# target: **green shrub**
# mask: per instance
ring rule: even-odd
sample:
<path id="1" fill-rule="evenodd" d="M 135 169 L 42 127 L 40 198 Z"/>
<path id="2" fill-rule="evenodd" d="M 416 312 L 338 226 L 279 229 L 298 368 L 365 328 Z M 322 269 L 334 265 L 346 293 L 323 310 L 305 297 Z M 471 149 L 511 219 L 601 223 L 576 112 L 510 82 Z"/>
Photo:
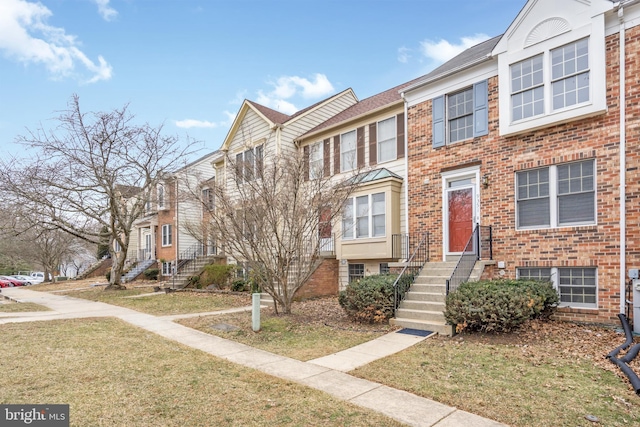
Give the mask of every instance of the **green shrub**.
<path id="1" fill-rule="evenodd" d="M 227 287 L 234 272 L 235 272 L 236 266 L 234 265 L 230 265 L 212 264 L 206 266 L 200 280 L 203 286 L 208 286 L 212 284 L 217 286 L 218 288 L 223 289 Z"/>
<path id="2" fill-rule="evenodd" d="M 231 290 L 237 292 L 243 292 L 247 290 L 249 286 L 247 282 L 245 280 L 241 279 L 237 279 L 232 282 L 231 286 Z"/>
<path id="3" fill-rule="evenodd" d="M 202 285 L 200 280 L 200 276 L 196 275 L 192 275 L 194 276 L 188 276 L 187 279 L 187 285 L 185 286 L 192 288 L 201 289 Z"/>
<path id="4" fill-rule="evenodd" d="M 111 270 L 107 270 L 106 274 L 105 274 L 107 281 L 110 281 L 111 274 Z"/>
<path id="5" fill-rule="evenodd" d="M 446 300 L 445 317 L 448 322 L 456 326 L 456 331 L 460 332 L 464 330 L 490 332 L 505 332 L 513 330 L 530 318 L 549 317 L 559 302 L 559 297 L 551 283 L 531 280 L 495 280 L 491 281 L 468 282 L 461 284 L 457 290 L 449 294 Z"/>
<path id="6" fill-rule="evenodd" d="M 386 321 L 393 316 L 394 310 L 394 290 L 393 285 L 398 275 L 389 274 L 368 276 L 350 283 L 347 288 L 339 293 L 339 303 L 346 312 L 348 316 L 357 321 L 365 323 L 381 323 Z M 399 282 L 399 290 L 406 291 L 413 281 L 413 276 L 405 274 Z"/>
<path id="7" fill-rule="evenodd" d="M 147 280 L 157 280 L 159 275 L 159 269 L 157 268 L 150 268 L 146 270 L 145 270 L 143 274 Z"/>

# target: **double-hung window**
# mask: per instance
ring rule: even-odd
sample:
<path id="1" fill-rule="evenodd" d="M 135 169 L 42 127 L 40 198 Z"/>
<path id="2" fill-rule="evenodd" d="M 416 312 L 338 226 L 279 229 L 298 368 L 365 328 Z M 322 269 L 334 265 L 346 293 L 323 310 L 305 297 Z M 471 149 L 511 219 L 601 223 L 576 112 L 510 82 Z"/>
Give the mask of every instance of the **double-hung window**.
<path id="1" fill-rule="evenodd" d="M 165 189 L 164 184 L 158 184 L 157 189 L 157 205 L 159 210 L 165 209 Z"/>
<path id="2" fill-rule="evenodd" d="M 323 177 L 324 169 L 324 161 L 323 142 L 321 141 L 311 145 L 309 149 L 309 179 L 318 179 Z"/>
<path id="3" fill-rule="evenodd" d="M 348 271 L 349 283 L 353 282 L 360 279 L 364 277 L 364 264 L 349 264 L 348 267 Z"/>
<path id="4" fill-rule="evenodd" d="M 166 224 L 162 225 L 162 233 L 161 238 L 162 242 L 162 246 L 171 246 L 172 244 L 172 225 L 170 224 Z"/>
<path id="5" fill-rule="evenodd" d="M 210 211 L 214 210 L 215 204 L 215 200 L 213 191 L 209 188 L 206 188 L 202 190 L 202 203 L 204 211 Z"/>
<path id="6" fill-rule="evenodd" d="M 340 172 L 346 172 L 355 169 L 356 165 L 356 130 L 348 132 L 341 135 L 340 142 Z"/>
<path id="7" fill-rule="evenodd" d="M 586 38 L 549 51 L 510 65 L 511 103 L 511 121 L 516 122 L 520 120 L 543 115 L 549 112 L 555 112 L 574 105 L 590 102 L 589 38 Z M 545 108 L 545 101 L 546 97 L 551 100 L 550 105 Z M 546 62 L 549 68 L 545 68 L 545 58 L 548 58 Z"/>
<path id="8" fill-rule="evenodd" d="M 342 216 L 342 237 L 345 239 L 377 237 L 383 237 L 386 233 L 386 214 L 385 193 L 375 193 L 377 194 L 366 195 L 350 198 L 348 199 L 343 207 Z"/>
<path id="9" fill-rule="evenodd" d="M 567 306 L 589 308 L 597 308 L 597 268 L 572 267 L 564 268 L 557 267 L 537 268 L 533 268 L 517 268 L 517 274 L 518 278 L 548 281 L 552 282 L 560 297 L 560 306 Z"/>
<path id="10" fill-rule="evenodd" d="M 165 276 L 171 276 L 172 274 L 172 267 L 173 263 L 169 261 L 170 262 L 162 262 L 162 275 Z"/>
<path id="11" fill-rule="evenodd" d="M 544 114 L 544 92 L 543 69 L 543 55 L 539 55 L 512 65 L 510 68 L 511 76 L 511 84 L 512 120 L 515 121 L 534 116 Z"/>
<path id="12" fill-rule="evenodd" d="M 549 228 L 574 225 L 594 224 L 596 220 L 595 187 L 595 160 L 581 161 L 542 168 L 517 172 L 516 179 L 517 227 L 521 229 L 526 228 Z"/>
<path id="13" fill-rule="evenodd" d="M 256 176 L 261 178 L 263 167 L 263 145 L 259 145 L 254 148 L 249 149 L 243 152 L 236 154 L 236 175 L 240 183 L 243 179 L 246 182 L 254 180 Z"/>
<path id="14" fill-rule="evenodd" d="M 377 122 L 377 134 L 378 140 L 377 144 L 378 158 L 378 163 L 386 162 L 397 158 L 396 127 L 396 118 L 393 117 L 382 121 Z"/>
<path id="15" fill-rule="evenodd" d="M 488 134 L 488 81 L 484 80 L 464 89 L 434 98 L 432 102 L 432 138 L 433 148 Z"/>

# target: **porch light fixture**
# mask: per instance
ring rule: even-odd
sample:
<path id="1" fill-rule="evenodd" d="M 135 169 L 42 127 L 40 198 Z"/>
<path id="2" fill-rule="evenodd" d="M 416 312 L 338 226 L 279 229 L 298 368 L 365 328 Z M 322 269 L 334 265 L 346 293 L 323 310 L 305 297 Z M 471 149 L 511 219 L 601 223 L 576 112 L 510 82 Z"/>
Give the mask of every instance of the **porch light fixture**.
<path id="1" fill-rule="evenodd" d="M 484 174 L 482 177 L 482 184 L 484 189 L 488 188 L 489 184 L 489 178 L 488 174 Z"/>

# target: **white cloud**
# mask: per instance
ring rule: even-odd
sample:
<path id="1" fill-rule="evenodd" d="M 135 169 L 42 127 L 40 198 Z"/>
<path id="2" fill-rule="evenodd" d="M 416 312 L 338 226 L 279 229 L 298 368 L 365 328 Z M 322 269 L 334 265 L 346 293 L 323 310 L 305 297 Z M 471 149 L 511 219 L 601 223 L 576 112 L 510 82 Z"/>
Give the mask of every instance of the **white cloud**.
<path id="1" fill-rule="evenodd" d="M 290 98 L 316 99 L 327 96 L 336 91 L 325 74 L 315 73 L 310 81 L 310 79 L 297 76 L 284 76 L 280 77 L 274 82 L 268 82 L 274 89 L 268 92 L 262 91 L 258 91 L 258 103 L 286 114 L 294 114 L 298 109 Z"/>
<path id="2" fill-rule="evenodd" d="M 109 80 L 112 76 L 112 67 L 99 55 L 97 64 L 91 60 L 78 48 L 79 44 L 75 36 L 66 34 L 64 29 L 50 26 L 45 22 L 53 14 L 49 9 L 40 3 L 34 3 L 24 0 L 2 0 L 0 19 L 0 51 L 7 57 L 25 64 L 35 63 L 44 65 L 54 78 L 73 77 L 78 78 L 85 83 L 92 83 L 102 80 Z M 93 74 L 89 78 L 78 76 L 76 70 L 76 65 L 80 65 Z"/>
<path id="3" fill-rule="evenodd" d="M 110 0 L 92 0 L 97 4 L 99 13 L 105 21 L 111 21 L 117 17 L 118 13 L 116 10 L 109 5 Z"/>
<path id="4" fill-rule="evenodd" d="M 186 119 L 184 120 L 175 121 L 176 126 L 183 128 L 215 128 L 219 126 L 219 124 L 213 122 L 191 119 Z"/>
<path id="5" fill-rule="evenodd" d="M 223 113 L 226 117 L 226 119 L 219 122 L 205 121 L 207 120 L 188 119 L 174 121 L 177 127 L 189 129 L 190 128 L 210 128 L 227 127 L 231 125 L 236 116 L 236 113 L 232 113 L 228 111 L 224 111 Z"/>
<path id="6" fill-rule="evenodd" d="M 400 47 L 398 50 L 398 61 L 401 63 L 407 63 L 411 57 L 410 52 L 412 51 L 408 48 L 404 47 Z"/>
<path id="7" fill-rule="evenodd" d="M 477 34 L 475 35 L 461 38 L 459 43 L 453 44 L 446 40 L 440 39 L 439 41 L 425 40 L 420 43 L 422 54 L 436 63 L 441 64 L 454 57 L 466 49 L 486 40 L 490 38 L 485 34 Z"/>
<path id="8" fill-rule="evenodd" d="M 292 103 L 278 97 L 275 93 L 266 94 L 262 91 L 258 91 L 258 97 L 256 101 L 257 103 L 289 115 L 293 114 L 298 111 L 298 108 Z"/>

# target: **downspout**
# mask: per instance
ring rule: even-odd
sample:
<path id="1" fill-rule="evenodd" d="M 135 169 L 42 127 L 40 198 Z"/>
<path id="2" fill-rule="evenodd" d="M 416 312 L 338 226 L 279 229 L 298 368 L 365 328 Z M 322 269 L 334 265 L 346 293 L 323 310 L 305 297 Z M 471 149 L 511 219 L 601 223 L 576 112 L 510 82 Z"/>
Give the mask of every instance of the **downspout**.
<path id="1" fill-rule="evenodd" d="M 626 80 L 625 76 L 626 64 L 625 21 L 624 23 L 624 10 L 621 4 L 618 10 L 618 16 L 620 25 L 619 42 L 620 46 L 619 51 L 620 56 L 619 60 L 620 114 L 620 137 L 619 158 L 620 168 L 619 172 L 620 204 L 620 309 L 620 313 L 625 313 L 626 295 L 625 291 L 626 289 Z"/>
<path id="2" fill-rule="evenodd" d="M 178 200 L 179 194 L 178 196 L 179 186 L 179 180 L 176 175 L 175 189 L 174 193 L 175 213 L 174 217 L 175 219 L 175 238 L 176 242 L 175 247 L 174 262 L 174 266 L 172 274 L 177 273 L 177 268 L 179 260 L 178 259 L 180 240 L 179 217 L 179 205 Z M 170 201 L 171 204 L 171 198 Z"/>
<path id="3" fill-rule="evenodd" d="M 409 195 L 409 174 L 408 159 L 409 155 L 408 146 L 408 137 L 409 133 L 408 126 L 408 103 L 405 97 L 404 92 L 401 92 L 401 97 L 404 101 L 404 125 L 405 127 L 404 138 L 405 166 L 405 183 L 404 181 L 405 189 L 404 205 L 405 211 L 404 217 L 405 227 L 405 231 L 408 236 L 409 234 L 409 205 L 408 201 Z"/>

